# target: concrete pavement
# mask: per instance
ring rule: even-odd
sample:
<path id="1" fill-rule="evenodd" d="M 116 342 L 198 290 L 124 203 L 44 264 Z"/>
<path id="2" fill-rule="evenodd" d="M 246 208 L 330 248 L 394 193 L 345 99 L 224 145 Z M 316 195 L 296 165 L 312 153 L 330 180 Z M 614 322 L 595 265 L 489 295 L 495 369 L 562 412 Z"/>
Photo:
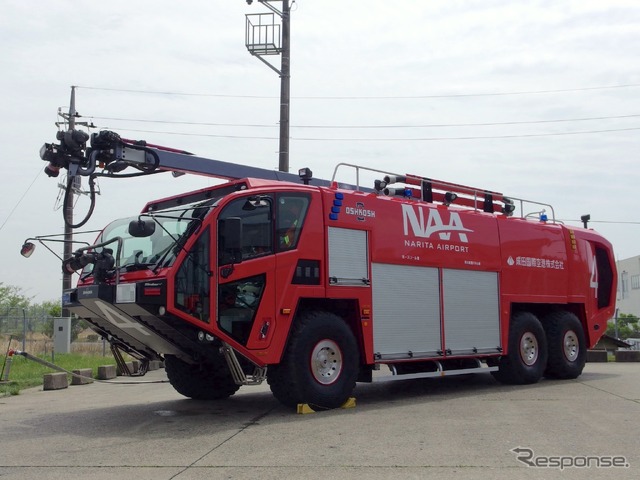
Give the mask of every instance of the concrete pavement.
<path id="1" fill-rule="evenodd" d="M 544 380 L 532 386 L 501 386 L 489 375 L 481 375 L 357 385 L 357 408 L 300 415 L 280 405 L 271 395 L 267 386 L 245 387 L 228 400 L 216 402 L 193 401 L 178 395 L 168 383 L 144 383 L 132 385 L 89 384 L 57 391 L 27 390 L 18 396 L 0 398 L 0 478 L 15 479 L 197 479 L 279 479 L 358 478 L 375 479 L 422 478 L 455 479 L 583 478 L 640 479 L 640 363 L 591 363 L 579 379 L 572 381 Z M 622 457 L 627 467 L 596 468 L 595 464 L 610 461 L 612 457 Z M 139 379 L 144 382 L 166 380 L 163 369 Z M 525 461 L 546 465 L 562 460 L 568 468 L 529 467 Z M 521 447 L 519 455 L 510 450 Z M 592 468 L 581 466 L 588 461 Z"/>

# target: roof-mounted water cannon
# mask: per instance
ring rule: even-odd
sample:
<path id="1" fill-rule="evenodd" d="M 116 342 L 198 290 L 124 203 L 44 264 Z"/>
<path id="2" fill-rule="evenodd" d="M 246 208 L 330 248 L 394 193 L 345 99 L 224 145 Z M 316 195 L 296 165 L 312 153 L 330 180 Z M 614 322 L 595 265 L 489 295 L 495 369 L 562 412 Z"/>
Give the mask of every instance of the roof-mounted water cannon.
<path id="1" fill-rule="evenodd" d="M 387 187 L 382 190 L 382 193 L 387 196 L 401 196 L 407 198 L 413 198 L 413 190 L 407 187 L 393 188 Z"/>
<path id="2" fill-rule="evenodd" d="M 396 183 L 405 183 L 406 181 L 406 176 L 394 175 L 386 175 L 383 179 L 384 182 L 388 185 L 390 185 Z"/>
<path id="3" fill-rule="evenodd" d="M 446 192 L 444 195 L 443 205 L 447 206 L 451 205 L 458 197 L 459 196 L 455 193 L 451 192 Z"/>
<path id="4" fill-rule="evenodd" d="M 590 214 L 586 214 L 581 216 L 581 220 L 583 223 L 584 228 L 587 229 L 588 227 L 588 223 L 590 220 Z"/>
<path id="5" fill-rule="evenodd" d="M 399 175 L 385 175 L 382 180 L 378 179 L 374 181 L 374 190 L 379 193 L 381 193 L 386 196 L 402 196 L 408 198 L 413 198 L 413 190 L 408 187 L 388 187 L 396 183 L 402 183 L 406 182 L 406 177 Z"/>
<path id="6" fill-rule="evenodd" d="M 512 216 L 516 208 L 513 200 L 507 197 L 502 196 L 502 198 L 504 205 L 501 210 L 502 213 L 507 216 Z"/>

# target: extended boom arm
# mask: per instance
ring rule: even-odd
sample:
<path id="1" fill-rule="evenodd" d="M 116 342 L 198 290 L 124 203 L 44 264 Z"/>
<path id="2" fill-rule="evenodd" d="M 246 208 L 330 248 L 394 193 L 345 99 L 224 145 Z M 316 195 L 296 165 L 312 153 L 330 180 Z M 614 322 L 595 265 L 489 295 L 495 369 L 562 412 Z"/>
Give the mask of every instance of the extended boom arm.
<path id="1" fill-rule="evenodd" d="M 114 132 L 106 130 L 90 136 L 82 131 L 59 132 L 57 136 L 58 144 L 45 143 L 40 152 L 40 157 L 49 163 L 44 171 L 51 177 L 57 177 L 61 169 L 66 169 L 71 177 L 82 176 L 89 177 L 90 193 L 92 207 L 83 221 L 70 227 L 75 228 L 82 226 L 89 219 L 95 202 L 94 179 L 98 177 L 125 178 L 169 171 L 175 174 L 189 173 L 230 180 L 250 177 L 278 181 L 287 181 L 298 182 L 302 177 L 306 183 L 328 186 L 330 181 L 309 178 L 310 171 L 303 169 L 299 175 L 200 157 L 185 151 L 138 141 L 124 139 Z M 69 200 L 72 193 L 69 188 L 65 195 L 65 206 Z M 122 173 L 130 167 L 138 171 L 131 173 Z M 90 147 L 86 146 L 90 137 Z"/>

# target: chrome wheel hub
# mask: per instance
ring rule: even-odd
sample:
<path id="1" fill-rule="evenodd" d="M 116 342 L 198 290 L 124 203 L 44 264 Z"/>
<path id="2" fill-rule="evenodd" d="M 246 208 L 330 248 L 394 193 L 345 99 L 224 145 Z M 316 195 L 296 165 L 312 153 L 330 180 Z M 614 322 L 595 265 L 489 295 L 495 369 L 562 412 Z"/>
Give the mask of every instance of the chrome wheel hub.
<path id="1" fill-rule="evenodd" d="M 341 351 L 338 345 L 332 340 L 326 339 L 317 343 L 311 354 L 311 371 L 313 376 L 316 381 L 324 385 L 329 385 L 337 380 L 342 369 L 343 360 Z"/>
<path id="2" fill-rule="evenodd" d="M 563 341 L 563 349 L 565 357 L 568 361 L 572 362 L 576 360 L 579 354 L 579 344 L 578 339 L 576 334 L 573 330 L 569 330 L 564 334 Z"/>
<path id="3" fill-rule="evenodd" d="M 525 332 L 522 336 L 520 340 L 520 355 L 523 361 L 527 366 L 531 366 L 535 364 L 538 358 L 539 352 L 539 348 L 537 339 L 535 335 L 531 332 Z"/>

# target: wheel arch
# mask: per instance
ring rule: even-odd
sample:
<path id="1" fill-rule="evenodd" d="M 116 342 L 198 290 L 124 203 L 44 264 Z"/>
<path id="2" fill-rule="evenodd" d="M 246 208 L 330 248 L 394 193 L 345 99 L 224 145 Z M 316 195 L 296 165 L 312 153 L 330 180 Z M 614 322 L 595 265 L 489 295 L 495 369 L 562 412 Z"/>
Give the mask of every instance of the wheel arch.
<path id="1" fill-rule="evenodd" d="M 364 363 L 364 339 L 362 334 L 362 330 L 359 326 L 361 320 L 359 315 L 360 309 L 358 299 L 337 299 L 315 298 L 301 298 L 298 303 L 292 324 L 289 331 L 290 336 L 296 321 L 307 313 L 315 311 L 321 311 L 334 314 L 341 318 L 345 322 L 352 332 L 356 340 L 359 350 L 358 354 L 360 365 Z M 288 344 L 289 338 L 286 339 Z"/>
<path id="2" fill-rule="evenodd" d="M 511 319 L 515 313 L 522 312 L 530 312 L 538 317 L 545 328 L 545 318 L 551 314 L 563 311 L 574 314 L 579 320 L 582 326 L 587 342 L 590 343 L 589 330 L 586 320 L 585 304 L 575 303 L 513 303 L 511 306 Z"/>
<path id="3" fill-rule="evenodd" d="M 533 312 L 526 310 L 513 312 L 509 325 L 507 349 L 506 353 L 495 364 L 500 368 L 491 374 L 501 383 L 510 384 L 530 384 L 538 382 L 543 375 L 546 367 L 548 356 L 546 334 L 539 318 Z"/>

